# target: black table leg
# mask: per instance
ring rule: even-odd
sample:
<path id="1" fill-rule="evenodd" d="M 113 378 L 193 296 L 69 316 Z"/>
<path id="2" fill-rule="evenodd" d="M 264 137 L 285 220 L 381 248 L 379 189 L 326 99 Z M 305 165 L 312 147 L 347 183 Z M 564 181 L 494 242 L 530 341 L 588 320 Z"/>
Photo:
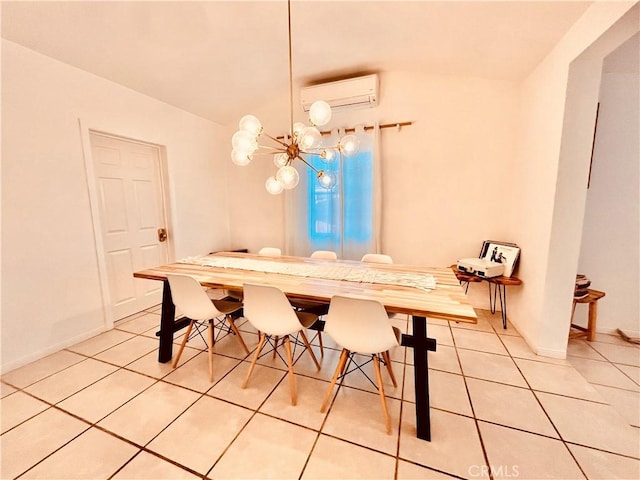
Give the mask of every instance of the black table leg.
<path id="1" fill-rule="evenodd" d="M 158 361 L 161 363 L 166 363 L 170 361 L 172 357 L 173 337 L 175 326 L 175 306 L 172 299 L 169 283 L 166 279 L 163 282 L 163 295 L 160 326 L 160 331 L 158 332 L 159 340 L 159 352 Z"/>
<path id="2" fill-rule="evenodd" d="M 502 285 L 496 284 L 496 289 L 497 287 L 500 300 L 501 312 L 503 326 L 503 330 L 507 328 L 507 315 L 506 292 L 506 286 Z"/>
<path id="3" fill-rule="evenodd" d="M 414 360 L 414 369 L 416 412 L 416 419 L 417 437 L 424 440 L 431 441 L 430 423 L 428 369 L 428 351 L 436 351 L 436 340 L 427 337 L 426 318 L 413 315 L 413 335 L 402 335 L 401 345 L 413 348 Z"/>
<path id="4" fill-rule="evenodd" d="M 494 287 L 493 293 L 491 287 L 493 282 L 489 281 L 488 282 L 489 296 L 490 310 L 492 314 L 495 314 L 496 309 L 497 291 L 497 283 Z"/>

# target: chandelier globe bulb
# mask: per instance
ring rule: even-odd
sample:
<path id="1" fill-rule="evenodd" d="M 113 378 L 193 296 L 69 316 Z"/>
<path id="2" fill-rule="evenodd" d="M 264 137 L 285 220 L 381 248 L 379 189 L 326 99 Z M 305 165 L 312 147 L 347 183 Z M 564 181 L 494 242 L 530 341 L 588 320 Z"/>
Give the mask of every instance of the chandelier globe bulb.
<path id="1" fill-rule="evenodd" d="M 262 132 L 262 126 L 260 120 L 256 116 L 252 115 L 245 115 L 240 119 L 239 124 L 239 130 L 248 132 L 255 137 L 259 136 Z"/>
<path id="2" fill-rule="evenodd" d="M 326 188 L 324 189 L 329 189 L 333 188 L 336 184 L 337 180 L 335 175 L 329 172 L 323 171 L 321 170 L 318 174 L 318 181 L 321 187 Z"/>
<path id="3" fill-rule="evenodd" d="M 301 122 L 297 122 L 293 124 L 293 130 L 292 134 L 293 136 L 293 140 L 295 141 L 299 140 L 299 138 L 302 132 L 305 128 L 307 126 L 303 123 Z"/>
<path id="4" fill-rule="evenodd" d="M 287 153 L 278 153 L 274 155 L 273 160 L 275 166 L 278 167 L 286 166 L 289 161 L 289 157 Z"/>
<path id="5" fill-rule="evenodd" d="M 322 126 L 327 124 L 331 119 L 332 113 L 330 105 L 326 101 L 318 100 L 311 105 L 309 112 L 309 118 L 311 123 L 316 126 Z"/>
<path id="6" fill-rule="evenodd" d="M 252 158 L 251 154 L 248 151 L 236 148 L 234 148 L 231 154 L 231 158 L 233 163 L 239 166 L 246 166 L 251 162 Z"/>
<path id="7" fill-rule="evenodd" d="M 284 189 L 292 189 L 296 187 L 299 181 L 299 175 L 297 170 L 293 166 L 289 165 L 284 166 L 279 168 L 276 174 L 276 179 L 283 185 Z"/>
<path id="8" fill-rule="evenodd" d="M 275 195 L 280 194 L 283 190 L 283 184 L 273 176 L 272 176 L 267 179 L 265 183 L 265 187 L 268 193 Z"/>
<path id="9" fill-rule="evenodd" d="M 246 151 L 250 151 L 252 154 L 258 147 L 258 145 L 255 136 L 248 132 L 244 130 L 239 130 L 233 135 L 232 140 L 232 144 L 233 148 Z"/>
<path id="10" fill-rule="evenodd" d="M 321 160 L 327 163 L 330 163 L 334 161 L 336 157 L 336 151 L 333 149 L 323 149 L 320 153 L 319 157 L 320 156 Z"/>
<path id="11" fill-rule="evenodd" d="M 340 139 L 339 144 L 339 148 L 342 153 L 347 157 L 349 157 L 357 153 L 359 149 L 359 138 L 355 135 L 346 135 Z"/>
<path id="12" fill-rule="evenodd" d="M 308 150 L 318 146 L 320 144 L 322 136 L 318 129 L 312 126 L 306 126 L 302 131 L 299 137 L 298 144 L 300 148 L 304 150 Z"/>

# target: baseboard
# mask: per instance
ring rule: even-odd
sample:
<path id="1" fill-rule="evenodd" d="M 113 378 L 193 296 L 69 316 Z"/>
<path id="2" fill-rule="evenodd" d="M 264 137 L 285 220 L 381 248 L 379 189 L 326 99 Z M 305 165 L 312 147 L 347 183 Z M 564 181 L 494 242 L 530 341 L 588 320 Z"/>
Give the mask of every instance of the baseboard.
<path id="1" fill-rule="evenodd" d="M 39 351 L 31 353 L 30 354 L 2 365 L 0 368 L 0 374 L 4 374 L 38 360 L 73 345 L 88 339 L 98 334 L 103 333 L 107 329 L 103 326 L 81 334 L 54 345 L 48 347 Z"/>
<path id="2" fill-rule="evenodd" d="M 536 354 L 542 356 L 552 358 L 562 359 L 566 359 L 566 350 L 558 350 L 543 348 L 539 348 L 535 349 Z"/>
<path id="3" fill-rule="evenodd" d="M 545 348 L 539 348 L 524 334 L 519 330 L 518 330 L 516 325 L 514 325 L 518 331 L 529 347 L 537 355 L 545 357 L 561 359 L 566 359 L 566 349 L 562 350 L 558 350 Z"/>

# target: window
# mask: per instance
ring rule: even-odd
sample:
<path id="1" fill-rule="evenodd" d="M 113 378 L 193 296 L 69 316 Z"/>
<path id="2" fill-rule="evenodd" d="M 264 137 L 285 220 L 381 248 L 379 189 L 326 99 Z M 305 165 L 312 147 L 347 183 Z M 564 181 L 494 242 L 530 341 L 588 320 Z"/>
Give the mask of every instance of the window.
<path id="1" fill-rule="evenodd" d="M 342 175 L 338 174 L 340 164 L 339 160 L 329 163 L 324 162 L 317 156 L 310 156 L 309 161 L 315 168 L 320 169 L 336 174 L 339 180 L 337 185 L 333 189 L 329 190 L 322 188 L 317 181 L 315 172 L 308 168 L 308 235 L 314 249 L 331 245 L 337 246 L 344 242 L 365 243 L 370 242 L 373 232 L 373 161 L 371 151 L 363 151 L 354 156 L 342 159 Z M 344 201 L 339 198 L 342 192 Z M 345 220 L 341 222 L 342 212 Z"/>

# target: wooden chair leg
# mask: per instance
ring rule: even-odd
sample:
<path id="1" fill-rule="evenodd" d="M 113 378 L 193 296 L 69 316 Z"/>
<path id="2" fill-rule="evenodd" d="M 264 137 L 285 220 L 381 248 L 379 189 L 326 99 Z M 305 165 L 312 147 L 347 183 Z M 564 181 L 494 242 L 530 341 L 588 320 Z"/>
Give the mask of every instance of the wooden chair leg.
<path id="1" fill-rule="evenodd" d="M 227 320 L 229 323 L 230 327 L 235 334 L 240 344 L 247 354 L 251 353 L 250 352 L 245 343 L 233 319 L 230 315 L 227 315 Z"/>
<path id="2" fill-rule="evenodd" d="M 210 382 L 213 382 L 213 356 L 214 334 L 214 324 L 211 320 L 208 327 L 209 339 L 208 351 L 209 369 L 209 378 Z"/>
<path id="3" fill-rule="evenodd" d="M 303 330 L 300 330 L 300 334 L 304 343 L 306 348 L 310 354 L 318 370 L 318 372 L 321 368 L 321 367 L 316 358 L 311 348 L 311 346 Z"/>
<path id="4" fill-rule="evenodd" d="M 329 402 L 331 395 L 333 389 L 337 381 L 337 379 L 343 371 L 347 361 L 348 353 L 346 349 L 343 349 L 337 366 L 336 368 L 326 395 L 322 404 L 320 410 L 323 414 L 325 412 Z"/>
<path id="5" fill-rule="evenodd" d="M 289 380 L 290 384 L 291 404 L 295 406 L 297 403 L 297 397 L 295 387 L 295 382 L 293 366 L 293 360 L 291 348 L 290 339 L 288 335 L 283 338 L 283 340 L 285 347 L 287 359 Z"/>
<path id="6" fill-rule="evenodd" d="M 588 315 L 587 334 L 587 341 L 591 342 L 595 340 L 596 329 L 597 311 L 597 301 L 593 301 L 589 303 Z"/>
<path id="7" fill-rule="evenodd" d="M 393 372 L 392 365 L 390 358 L 389 351 L 387 351 L 382 353 L 382 356 L 384 361 L 386 365 L 387 370 L 392 381 L 393 386 L 397 388 L 397 382 L 395 376 Z"/>
<path id="8" fill-rule="evenodd" d="M 253 359 L 246 377 L 242 385 L 242 389 L 246 388 L 250 377 L 253 371 L 258 358 L 263 347 L 266 341 L 266 336 L 264 333 L 260 333 L 260 339 Z"/>
<path id="9" fill-rule="evenodd" d="M 321 354 L 321 358 L 325 357 L 324 356 L 324 349 L 323 345 L 322 332 L 320 331 L 318 331 L 318 338 L 320 349 Z"/>
<path id="10" fill-rule="evenodd" d="M 192 329 L 194 323 L 193 319 L 189 324 L 189 325 L 185 334 L 178 352 L 172 366 L 173 366 L 174 370 L 177 367 L 179 360 L 182 354 Z"/>
<path id="11" fill-rule="evenodd" d="M 391 435 L 391 423 L 386 401 L 380 368 L 379 361 L 377 355 L 373 356 L 374 367 L 376 374 L 379 389 L 379 393 L 381 400 L 382 405 L 385 419 L 386 433 Z"/>
<path id="12" fill-rule="evenodd" d="M 279 336 L 275 336 L 275 339 L 273 349 L 273 353 L 272 358 L 275 360 L 277 352 L 276 352 L 278 345 L 279 340 Z"/>

